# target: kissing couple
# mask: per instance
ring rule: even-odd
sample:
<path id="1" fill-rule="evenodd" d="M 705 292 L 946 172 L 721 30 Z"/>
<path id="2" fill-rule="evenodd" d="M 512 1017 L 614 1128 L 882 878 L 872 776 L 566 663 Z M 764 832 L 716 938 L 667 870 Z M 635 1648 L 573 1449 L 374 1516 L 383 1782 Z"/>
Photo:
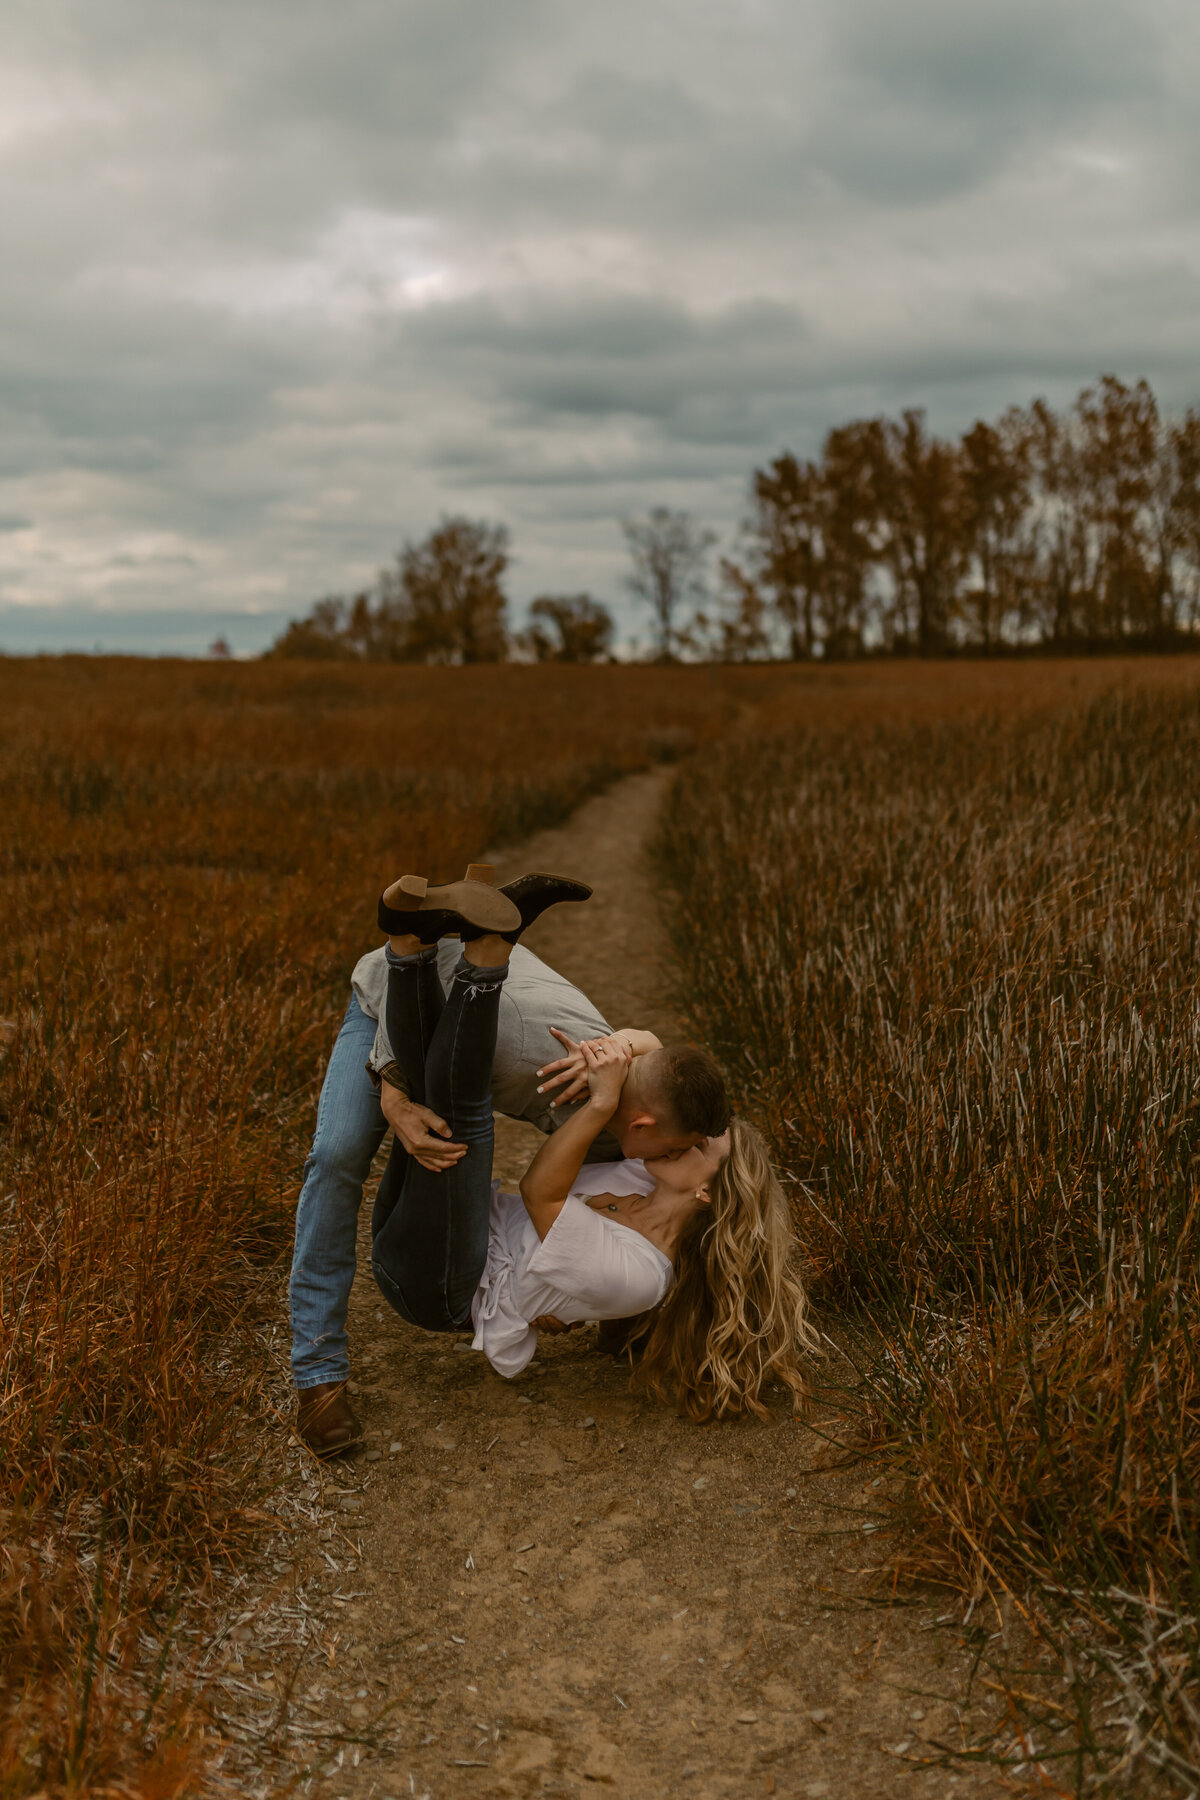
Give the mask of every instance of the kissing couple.
<path id="1" fill-rule="evenodd" d="M 790 1213 L 759 1133 L 731 1113 L 721 1072 L 708 1054 L 690 1045 L 665 1047 L 653 1033 L 630 1026 L 614 1031 L 583 993 L 520 943 L 522 932 L 551 905 L 589 899 L 591 888 L 566 878 L 534 873 L 498 888 L 489 865 L 470 865 L 463 880 L 439 887 L 408 874 L 384 891 L 377 913 L 388 944 L 358 960 L 346 1013 L 327 1068 L 298 1206 L 290 1298 L 298 1434 L 321 1459 L 351 1451 L 364 1437 L 348 1397 L 347 1307 L 354 1275 L 357 1216 L 373 1159 L 389 1126 L 394 1136 L 372 1217 L 372 1268 L 381 1292 L 401 1318 L 429 1332 L 474 1331 L 474 1346 L 506 1378 L 518 1375 L 535 1354 L 538 1333 L 588 1321 L 619 1321 L 609 1346 L 640 1350 L 637 1377 L 646 1389 L 700 1421 L 765 1409 L 759 1395 L 769 1379 L 803 1395 L 800 1352 L 811 1344 Z M 492 1182 L 493 1110 L 535 1124 L 546 1136 L 514 1196 Z"/>

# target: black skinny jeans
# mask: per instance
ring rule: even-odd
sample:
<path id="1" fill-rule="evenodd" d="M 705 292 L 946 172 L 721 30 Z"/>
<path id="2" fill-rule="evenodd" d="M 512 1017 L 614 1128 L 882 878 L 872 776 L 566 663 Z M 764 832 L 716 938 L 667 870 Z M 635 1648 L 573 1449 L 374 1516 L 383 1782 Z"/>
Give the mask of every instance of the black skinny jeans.
<path id="1" fill-rule="evenodd" d="M 389 956 L 386 1016 L 388 1039 L 413 1101 L 428 1106 L 449 1123 L 453 1140 L 468 1147 L 456 1165 L 437 1174 L 424 1169 L 395 1138 L 376 1199 L 372 1222 L 372 1265 L 379 1288 L 394 1309 L 410 1323 L 432 1331 L 457 1330 L 469 1322 L 471 1304 L 487 1258 L 494 1126 L 490 1097 L 501 987 L 508 967 L 477 968 L 460 960 L 447 997 L 442 988 L 433 951 L 403 958 Z"/>

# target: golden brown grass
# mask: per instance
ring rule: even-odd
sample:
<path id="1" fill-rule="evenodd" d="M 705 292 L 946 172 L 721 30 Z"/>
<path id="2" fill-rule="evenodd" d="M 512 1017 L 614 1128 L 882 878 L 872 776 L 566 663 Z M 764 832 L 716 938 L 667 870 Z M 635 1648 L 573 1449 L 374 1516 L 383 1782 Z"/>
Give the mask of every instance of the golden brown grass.
<path id="1" fill-rule="evenodd" d="M 374 895 L 402 868 L 452 875 L 488 845 L 555 821 L 609 780 L 713 737 L 785 677 L 775 672 L 495 669 L 458 671 L 260 665 L 230 668 L 114 660 L 0 661 L 0 851 L 5 947 L 0 989 L 0 1505 L 7 1519 L 0 1582 L 0 1796 L 94 1792 L 109 1786 L 150 1796 L 177 1792 L 202 1754 L 201 1723 L 169 1640 L 172 1605 L 259 1529 L 254 1505 L 270 1474 L 256 1462 L 266 1369 L 253 1324 L 278 1283 L 318 1084 L 355 956 L 375 942 Z"/>
<path id="2" fill-rule="evenodd" d="M 664 851 L 689 904 L 674 914 L 693 1022 L 732 1072 L 743 1104 L 766 1125 L 789 1177 L 821 1297 L 862 1309 L 865 1425 L 905 1479 L 907 1536 L 896 1560 L 977 1593 L 1009 1591 L 1055 1647 L 1070 1678 L 1067 1715 L 1048 1706 L 1033 1729 L 1045 1755 L 1080 1787 L 1103 1774 L 1125 1783 L 1138 1760 L 1190 1784 L 1200 1772 L 1200 902 L 1200 668 L 1192 663 L 1036 667 L 1028 684 L 946 683 L 952 707 L 938 719 L 921 691 L 884 723 L 848 729 L 831 705 L 776 704 L 772 733 L 738 734 L 682 770 L 664 825 Z M 1116 1707 L 1094 1711 L 1096 1673 Z"/>
<path id="3" fill-rule="evenodd" d="M 452 875 L 488 845 L 555 821 L 608 780 L 720 738 L 756 706 L 759 731 L 925 719 L 1086 693 L 1113 680 L 1115 665 L 906 665 L 857 669 L 419 669 L 265 664 L 236 668 L 116 660 L 0 661 L 0 856 L 4 925 L 0 1026 L 0 1505 L 6 1518 L 0 1580 L 0 1797 L 118 1792 L 164 1798 L 193 1784 L 205 1758 L 204 1720 L 172 1638 L 173 1607 L 261 1529 L 255 1506 L 272 1476 L 260 1461 L 266 1372 L 257 1321 L 278 1288 L 316 1092 L 355 956 L 375 940 L 374 894 L 402 867 Z M 770 877 L 756 922 L 791 919 L 792 898 Z M 761 811 L 763 765 L 755 748 L 743 749 L 750 801 Z M 802 808 L 780 854 L 816 840 Z M 885 813 L 890 792 L 887 759 L 877 774 Z M 879 815 L 866 808 L 859 827 L 879 831 Z"/>

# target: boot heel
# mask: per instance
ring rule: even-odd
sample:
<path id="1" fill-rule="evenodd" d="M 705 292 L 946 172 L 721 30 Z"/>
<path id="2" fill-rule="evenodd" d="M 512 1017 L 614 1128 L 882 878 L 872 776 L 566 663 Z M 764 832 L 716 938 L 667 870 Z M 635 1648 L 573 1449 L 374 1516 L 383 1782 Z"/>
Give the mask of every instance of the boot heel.
<path id="1" fill-rule="evenodd" d="M 494 865 L 482 863 L 470 863 L 467 868 L 465 877 L 466 881 L 476 881 L 488 885 L 494 885 L 495 879 L 495 870 Z"/>
<path id="2" fill-rule="evenodd" d="M 436 943 L 441 936 L 460 935 L 468 938 L 486 932 L 501 932 L 521 929 L 521 914 L 515 903 L 488 881 L 470 880 L 433 887 L 424 876 L 405 875 L 385 891 L 379 902 L 377 917 L 380 929 L 389 936 L 416 936 L 422 944 Z"/>

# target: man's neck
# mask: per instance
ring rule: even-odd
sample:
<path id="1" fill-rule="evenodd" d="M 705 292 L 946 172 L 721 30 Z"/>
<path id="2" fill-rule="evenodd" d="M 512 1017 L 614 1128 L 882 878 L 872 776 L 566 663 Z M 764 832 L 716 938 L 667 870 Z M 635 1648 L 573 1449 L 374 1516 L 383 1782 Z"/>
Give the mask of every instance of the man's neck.
<path id="1" fill-rule="evenodd" d="M 629 1070 L 615 1111 L 609 1129 L 619 1133 L 636 1117 L 647 1110 L 640 1090 L 641 1086 L 636 1058 Z"/>

